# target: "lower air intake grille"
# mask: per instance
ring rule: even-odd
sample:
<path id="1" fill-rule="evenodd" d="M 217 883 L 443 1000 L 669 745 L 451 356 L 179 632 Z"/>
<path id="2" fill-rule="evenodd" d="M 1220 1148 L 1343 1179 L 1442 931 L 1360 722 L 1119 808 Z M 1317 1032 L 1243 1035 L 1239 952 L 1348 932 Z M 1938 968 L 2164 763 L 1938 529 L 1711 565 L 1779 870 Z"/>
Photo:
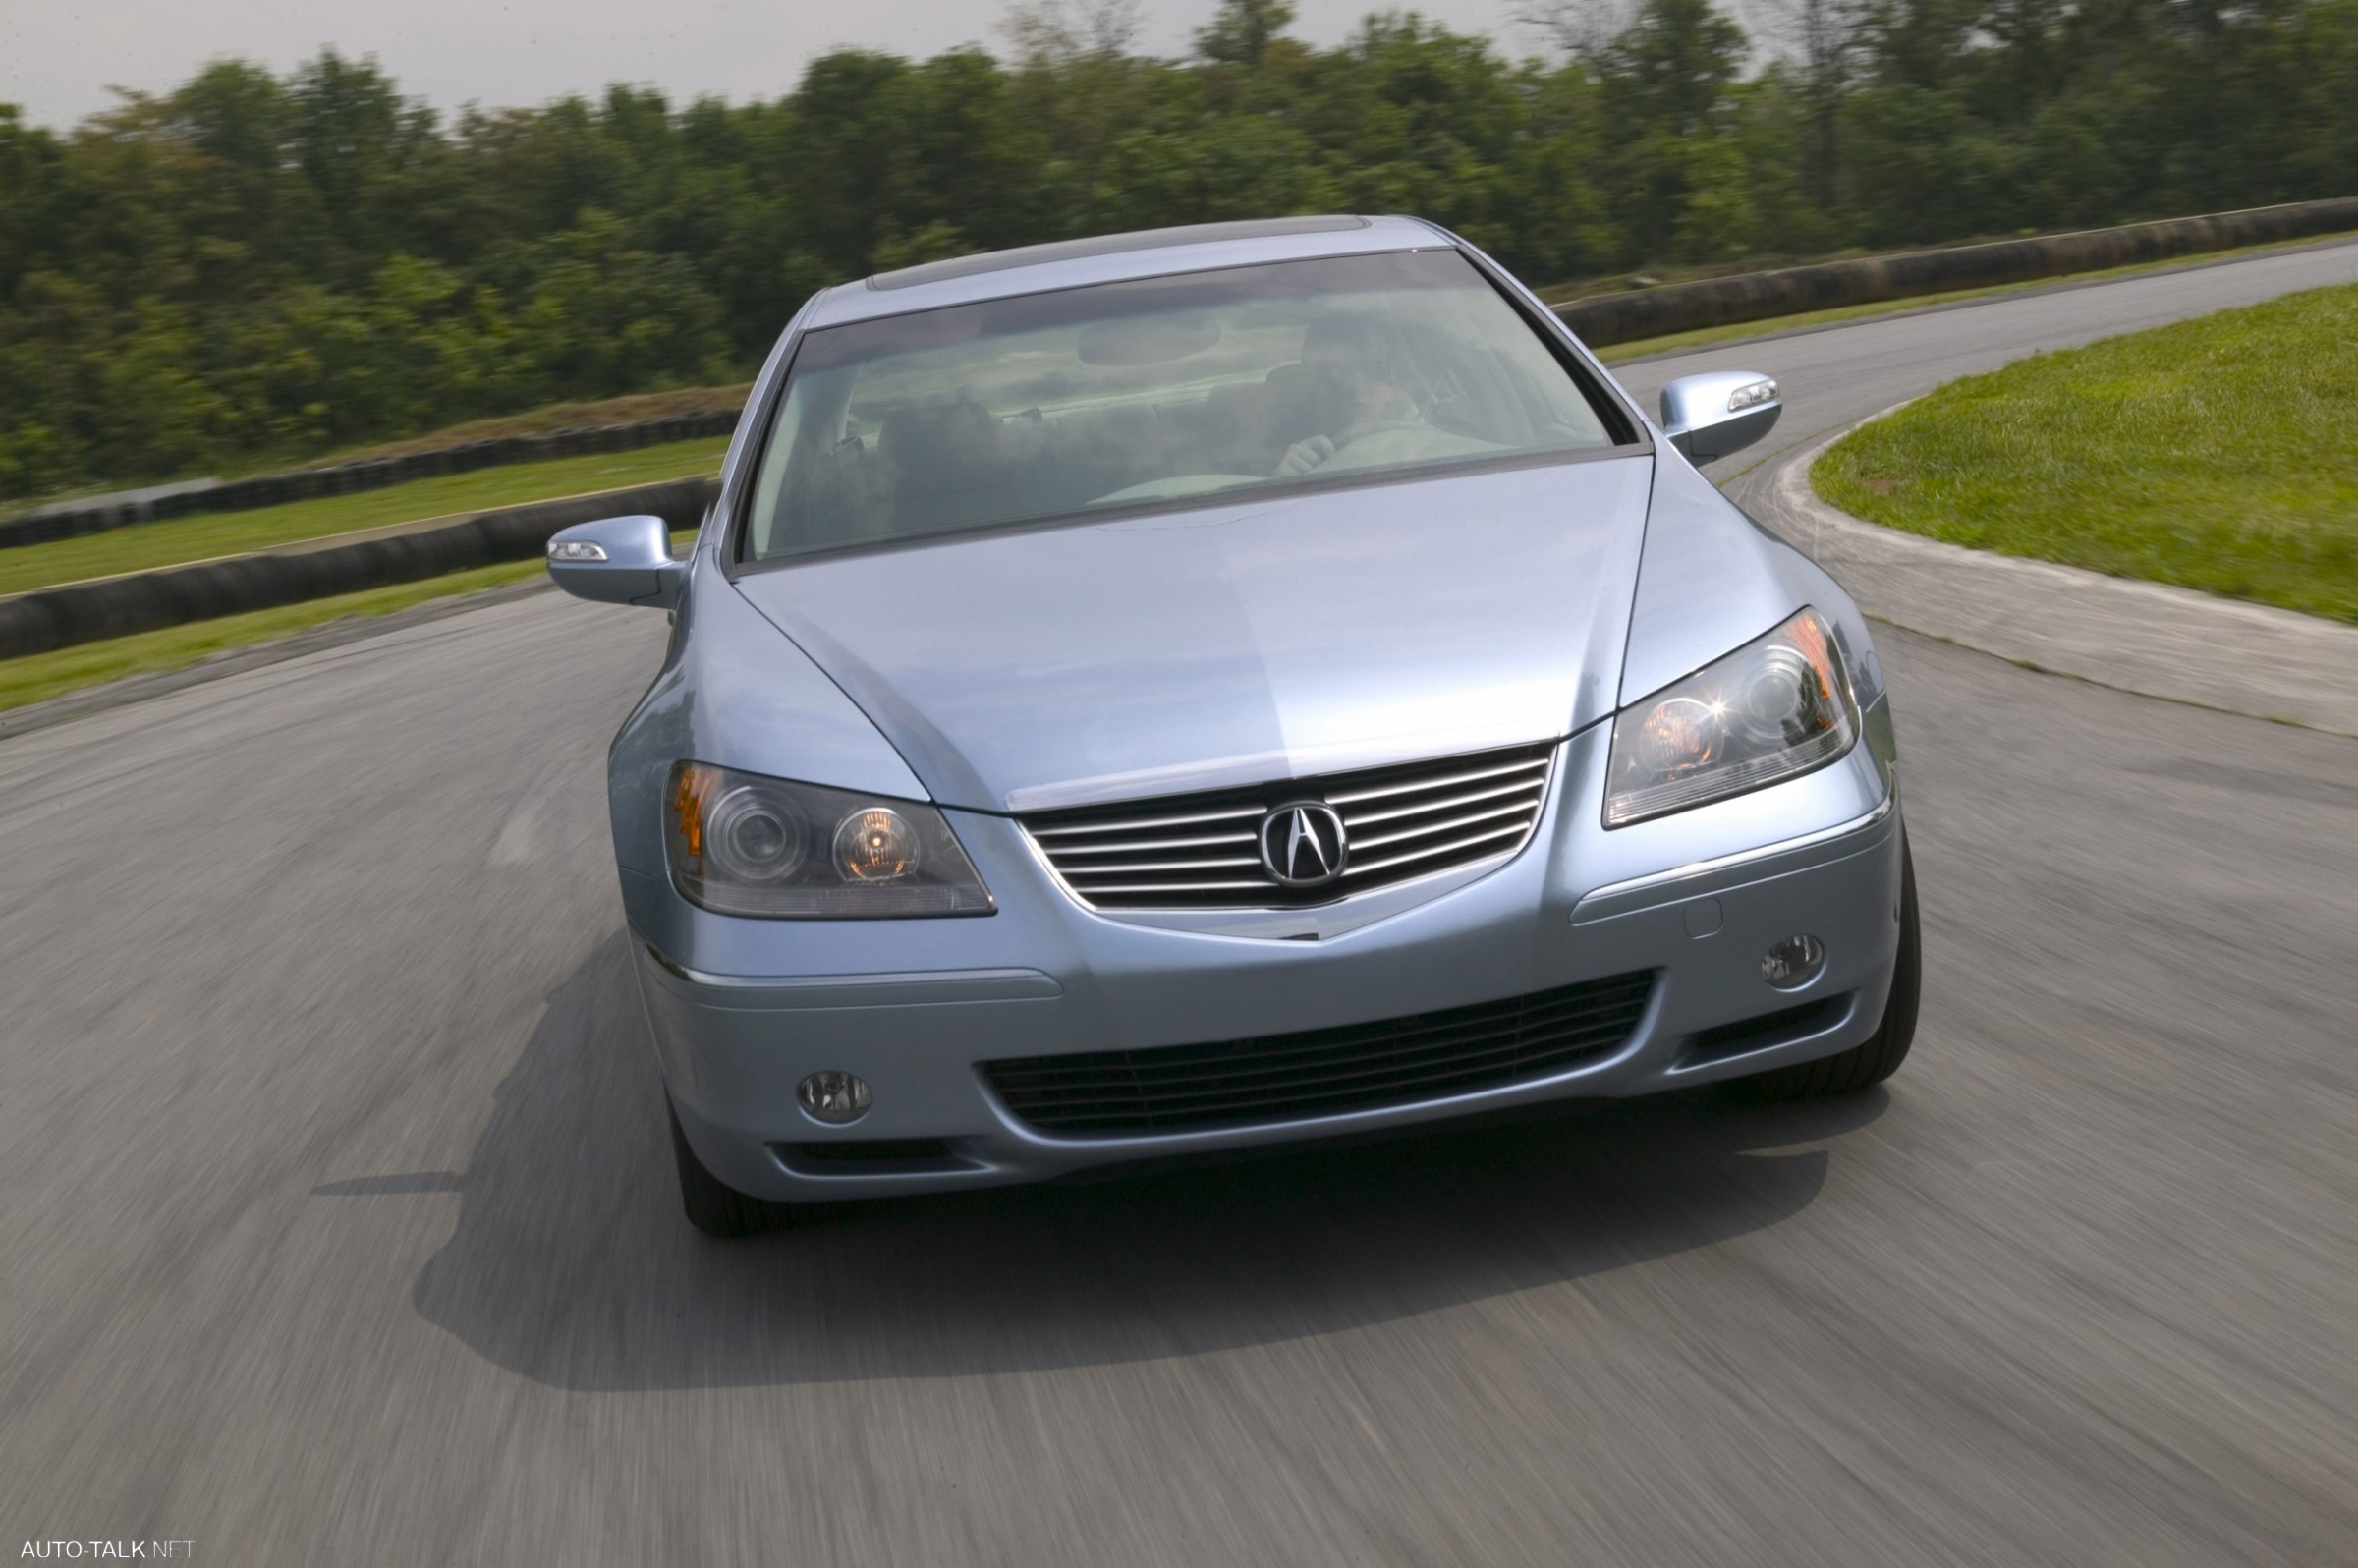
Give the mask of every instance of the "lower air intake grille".
<path id="1" fill-rule="evenodd" d="M 1021 822 L 1068 890 L 1095 908 L 1109 910 L 1283 908 L 1319 905 L 1401 881 L 1511 854 L 1529 839 L 1544 803 L 1554 745 L 1542 743 L 1506 750 L 1194 795 L 1162 797 L 1026 814 Z M 1316 885 L 1285 885 L 1276 880 L 1263 857 L 1262 824 L 1278 808 L 1304 802 L 1329 807 L 1340 826 L 1341 874 Z"/>
<path id="2" fill-rule="evenodd" d="M 1653 985 L 1652 972 L 1639 972 L 1499 1001 L 1378 1022 L 1215 1043 L 995 1061 L 981 1064 L 992 1088 L 1015 1114 L 1037 1129 L 1060 1134 L 1111 1136 L 1291 1119 L 1432 1099 L 1557 1073 L 1611 1053 L 1627 1039 L 1643 1015 Z"/>

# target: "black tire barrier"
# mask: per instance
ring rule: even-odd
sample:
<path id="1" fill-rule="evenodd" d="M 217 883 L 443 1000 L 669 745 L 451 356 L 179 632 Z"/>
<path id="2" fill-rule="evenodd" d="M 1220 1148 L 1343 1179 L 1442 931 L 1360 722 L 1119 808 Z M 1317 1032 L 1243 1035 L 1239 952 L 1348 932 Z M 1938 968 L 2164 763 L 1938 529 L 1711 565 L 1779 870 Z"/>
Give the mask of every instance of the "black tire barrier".
<path id="1" fill-rule="evenodd" d="M 201 490 L 140 502 L 109 501 L 0 524 L 0 549 L 87 535 L 135 524 L 202 514 L 253 509 L 331 495 L 346 494 L 496 466 L 554 458 L 604 454 L 734 433 L 740 411 L 726 410 L 670 416 L 624 424 L 560 429 L 533 435 L 488 438 L 402 455 L 248 477 Z"/>
<path id="2" fill-rule="evenodd" d="M 496 510 L 433 529 L 296 552 L 249 555 L 43 589 L 0 600 L 0 658 L 15 657 L 174 626 L 400 584 L 544 554 L 548 538 L 561 528 L 605 517 L 638 514 L 659 515 L 675 530 L 697 526 L 719 491 L 716 477 L 697 477 Z"/>
<path id="3" fill-rule="evenodd" d="M 1557 313 L 1585 343 L 1596 348 L 1700 329 L 1964 289 L 2046 279 L 2243 247 L 2358 230 L 2358 198 L 2335 198 L 2091 231 L 1818 264 L 1584 299 L 1558 308 Z"/>

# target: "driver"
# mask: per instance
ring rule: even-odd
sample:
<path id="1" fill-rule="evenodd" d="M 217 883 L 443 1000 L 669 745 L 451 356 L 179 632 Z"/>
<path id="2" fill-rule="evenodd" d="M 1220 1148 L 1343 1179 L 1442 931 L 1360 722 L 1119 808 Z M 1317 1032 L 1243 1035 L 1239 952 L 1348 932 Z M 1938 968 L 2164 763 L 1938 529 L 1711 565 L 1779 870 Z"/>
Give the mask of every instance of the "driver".
<path id="1" fill-rule="evenodd" d="M 1390 332 L 1374 317 L 1357 313 L 1337 313 L 1316 319 L 1305 334 L 1301 359 L 1318 385 L 1323 432 L 1291 444 L 1275 469 L 1276 476 L 1298 476 L 1322 468 L 1377 466 L 1494 450 L 1495 445 L 1443 431 L 1426 419 L 1418 394 L 1419 381 Z"/>

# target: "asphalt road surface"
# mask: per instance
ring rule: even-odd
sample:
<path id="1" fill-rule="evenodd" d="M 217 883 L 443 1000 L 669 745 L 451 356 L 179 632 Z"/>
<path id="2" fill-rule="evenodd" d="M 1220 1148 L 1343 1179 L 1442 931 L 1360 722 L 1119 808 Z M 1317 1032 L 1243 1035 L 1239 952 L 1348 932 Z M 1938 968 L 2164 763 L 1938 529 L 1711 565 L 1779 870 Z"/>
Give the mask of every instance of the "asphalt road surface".
<path id="1" fill-rule="evenodd" d="M 212 1564 L 2358 1564 L 2358 743 L 2054 680 L 1934 642 L 1886 632 L 1925 916 L 1926 994 L 1915 1058 L 1886 1091 L 1816 1107 L 1750 1107 L 1708 1095 L 1581 1107 L 1534 1123 L 1174 1174 L 873 1206 L 743 1246 L 705 1242 L 679 1218 L 653 1072 L 629 984 L 599 791 L 603 744 L 658 656 L 661 618 L 545 596 L 499 604 L 0 743 L 0 1541 L 179 1540 Z M 2358 274 L 2346 247 L 1865 323 L 1693 357 L 1778 374 L 1792 402 L 1780 446 L 2016 354 Z M 1632 367 L 1649 391 L 1685 362 Z"/>

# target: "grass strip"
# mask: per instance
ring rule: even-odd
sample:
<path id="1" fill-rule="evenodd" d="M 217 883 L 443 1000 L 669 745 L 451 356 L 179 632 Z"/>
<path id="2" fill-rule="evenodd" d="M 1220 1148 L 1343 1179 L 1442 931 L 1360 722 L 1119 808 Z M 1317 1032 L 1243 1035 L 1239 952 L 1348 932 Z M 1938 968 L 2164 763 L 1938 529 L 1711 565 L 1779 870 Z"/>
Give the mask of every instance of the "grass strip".
<path id="1" fill-rule="evenodd" d="M 495 565 L 421 581 L 165 629 L 0 662 L 0 711 L 21 706 L 74 691 L 134 676 L 173 671 L 196 665 L 216 654 L 285 638 L 342 618 L 382 616 L 436 599 L 518 583 L 542 574 L 543 562 L 533 560 Z M 684 554 L 696 535 L 686 530 L 673 535 L 674 553 Z"/>
<path id="2" fill-rule="evenodd" d="M 2358 285 L 2343 284 L 2035 358 L 1949 384 L 1844 438 L 1816 461 L 1811 479 L 1825 499 L 1870 521 L 1962 545 L 2165 583 L 2358 623 Z"/>
<path id="3" fill-rule="evenodd" d="M 183 669 L 219 652 L 289 636 L 342 617 L 383 615 L 435 598 L 519 582 L 544 570 L 539 561 L 499 564 L 463 573 L 235 616 L 214 619 L 7 660 L 0 660 L 0 711 L 35 702 L 79 689 L 134 676 Z"/>
<path id="4" fill-rule="evenodd" d="M 2132 264 L 2113 268 L 1850 306 L 1694 330 L 1596 348 L 1597 357 L 1609 364 L 1641 357 L 1677 352 L 1723 342 L 1735 342 L 1816 326 L 1826 325 L 1995 296 L 2221 262 L 2329 243 L 2347 236 L 2321 236 Z"/>
<path id="5" fill-rule="evenodd" d="M 281 506 L 162 521 L 0 552 L 0 594 L 23 592 L 54 585 L 176 565 L 369 529 L 713 472 L 726 448 L 726 437 L 487 469 L 342 496 L 319 498 Z"/>

